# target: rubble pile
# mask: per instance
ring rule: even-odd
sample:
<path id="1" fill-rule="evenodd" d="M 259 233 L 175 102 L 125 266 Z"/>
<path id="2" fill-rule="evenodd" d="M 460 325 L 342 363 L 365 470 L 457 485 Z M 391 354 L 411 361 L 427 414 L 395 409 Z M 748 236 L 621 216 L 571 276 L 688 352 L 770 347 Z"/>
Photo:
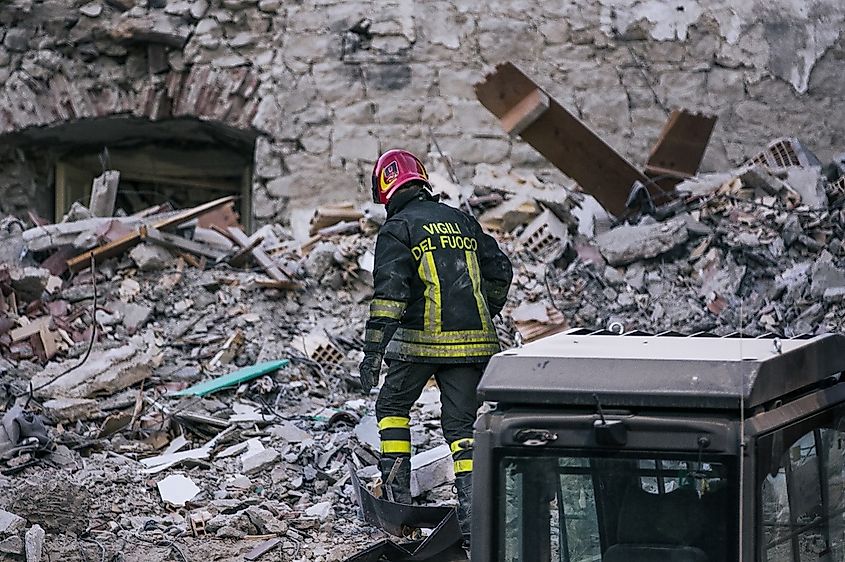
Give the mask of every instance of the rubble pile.
<path id="1" fill-rule="evenodd" d="M 561 267 L 539 265 L 530 257 L 522 266 L 523 288 L 513 292 L 510 313 L 514 321 L 526 316 L 545 317 L 542 323 L 554 326 L 553 314 L 563 326 L 630 331 L 730 334 L 740 331 L 749 337 L 772 333 L 790 337 L 842 330 L 845 319 L 845 230 L 845 198 L 841 163 L 823 169 L 820 165 L 792 166 L 776 169 L 753 162 L 733 171 L 696 177 L 678 185 L 679 199 L 655 213 L 637 216 L 608 230 L 598 229 L 594 237 L 579 236 L 572 244 L 577 257 Z"/>
<path id="2" fill-rule="evenodd" d="M 374 237 L 385 217 L 380 207 L 339 204 L 315 209 L 308 240 L 295 240 L 286 226 L 268 224 L 249 236 L 240 229 L 230 201 L 220 200 L 192 209 L 157 208 L 125 217 L 100 200 L 77 206 L 57 225 L 30 216 L 32 227 L 11 216 L 0 223 L 0 414 L 0 552 L 11 560 L 111 560 L 120 552 L 124 561 L 227 559 L 343 560 L 386 535 L 359 520 L 355 481 L 378 493 L 378 433 L 371 396 L 361 396 L 356 371 L 372 285 Z M 778 169 L 762 161 L 722 174 L 703 175 L 682 182 L 672 203 L 614 221 L 588 195 L 504 166 L 478 165 L 471 183 L 459 185 L 443 158 L 431 165 L 431 181 L 444 202 L 472 212 L 513 258 L 515 277 L 508 304 L 496 323 L 506 347 L 577 326 L 622 331 L 695 331 L 796 334 L 840 330 L 845 317 L 844 168 L 804 164 Z M 451 455 L 439 432 L 439 393 L 427 388 L 413 412 L 413 494 L 421 504 L 451 504 Z"/>

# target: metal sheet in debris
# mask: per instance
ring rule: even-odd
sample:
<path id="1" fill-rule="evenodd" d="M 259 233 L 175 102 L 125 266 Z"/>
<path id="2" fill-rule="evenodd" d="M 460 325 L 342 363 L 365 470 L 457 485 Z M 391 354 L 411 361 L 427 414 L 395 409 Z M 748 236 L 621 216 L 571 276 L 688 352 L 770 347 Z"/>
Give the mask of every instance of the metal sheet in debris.
<path id="1" fill-rule="evenodd" d="M 349 558 L 346 562 L 374 562 L 386 558 L 392 562 L 447 562 L 467 559 L 461 546 L 463 540 L 455 509 L 451 507 L 429 507 L 408 505 L 392 502 L 376 497 L 359 482 L 354 465 L 349 464 L 348 469 L 350 473 L 354 490 L 365 521 L 396 536 L 403 536 L 409 528 L 429 528 L 433 529 L 430 535 L 420 542 L 397 544 L 390 541 L 383 541 Z"/>
<path id="2" fill-rule="evenodd" d="M 619 215 L 625 211 L 625 204 L 631 188 L 637 180 L 649 186 L 648 178 L 559 103 L 545 92 L 518 68 L 510 62 L 497 65 L 496 70 L 475 86 L 475 92 L 480 102 L 499 119 L 503 120 L 538 90 L 548 96 L 548 108 L 540 113 L 527 111 L 525 117 L 534 119 L 529 124 L 525 119 L 519 120 L 519 136 L 537 150 L 564 173 L 579 183 L 584 190 L 592 195 L 611 213 Z"/>
<path id="3" fill-rule="evenodd" d="M 670 116 L 652 150 L 647 162 L 645 172 L 653 176 L 669 176 L 675 178 L 687 178 L 695 175 L 702 160 L 716 121 L 717 117 L 687 112 L 683 110 L 674 110 Z"/>

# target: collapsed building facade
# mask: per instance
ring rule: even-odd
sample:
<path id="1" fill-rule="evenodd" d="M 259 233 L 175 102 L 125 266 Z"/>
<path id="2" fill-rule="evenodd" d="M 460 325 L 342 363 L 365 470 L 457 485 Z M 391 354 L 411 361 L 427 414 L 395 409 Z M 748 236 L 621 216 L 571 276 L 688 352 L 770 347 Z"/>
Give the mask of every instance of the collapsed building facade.
<path id="1" fill-rule="evenodd" d="M 384 537 L 382 524 L 361 522 L 354 496 L 374 481 L 378 444 L 372 396 L 362 396 L 355 376 L 371 281 L 373 237 L 383 216 L 366 204 L 371 164 L 381 150 L 400 145 L 427 157 L 435 190 L 474 214 L 512 257 L 516 273 L 507 308 L 495 322 L 505 347 L 577 326 L 618 331 L 806 334 L 841 330 L 845 320 L 845 192 L 845 123 L 841 106 L 844 8 L 832 0 L 733 4 L 680 0 L 671 8 L 651 2 L 281 2 L 277 0 L 44 2 L 13 0 L 0 6 L 0 211 L 6 217 L 0 225 L 0 397 L 3 427 L 26 428 L 19 443 L 0 442 L 0 555 L 15 560 L 139 560 L 239 559 L 344 560 Z M 703 113 L 714 130 L 694 145 L 698 158 L 671 182 L 675 195 L 664 208 L 614 208 L 627 225 L 591 207 L 589 194 L 609 208 L 630 198 L 628 183 L 611 190 L 600 174 L 564 177 L 538 130 L 555 123 L 535 108 L 563 108 L 590 125 L 622 171 L 651 185 L 659 183 L 663 123 Z M 422 504 L 449 504 L 451 468 L 440 435 L 437 389 L 429 388 L 413 410 L 415 455 L 414 496 Z M 509 109 L 495 101 L 517 74 L 515 62 L 530 93 Z M 114 198 L 105 214 L 95 212 L 92 186 L 110 185 Z M 241 225 L 227 212 L 203 223 L 204 212 L 236 203 Z"/>
<path id="2" fill-rule="evenodd" d="M 433 138 L 453 160 L 460 179 L 471 177 L 473 164 L 506 162 L 548 173 L 549 164 L 526 144 L 508 137 L 476 99 L 471 87 L 491 65 L 511 59 L 630 159 L 645 154 L 670 109 L 681 107 L 719 116 L 714 142 L 705 156 L 704 169 L 722 169 L 745 160 L 771 137 L 771 123 L 805 141 L 826 162 L 845 133 L 841 103 L 844 6 L 835 0 L 734 3 L 680 0 L 670 9 L 656 3 L 597 0 L 589 2 L 340 2 L 115 0 L 83 2 L 13 0 L 0 6 L 0 211 L 21 216 L 31 209 L 49 220 L 59 219 L 75 200 L 84 199 L 92 179 L 105 168 L 122 170 L 119 201 L 128 212 L 172 198 L 182 207 L 223 195 L 238 195 L 240 213 L 249 226 L 304 216 L 316 203 L 365 198 L 371 165 L 380 151 L 397 145 L 424 155 L 434 149 Z"/>

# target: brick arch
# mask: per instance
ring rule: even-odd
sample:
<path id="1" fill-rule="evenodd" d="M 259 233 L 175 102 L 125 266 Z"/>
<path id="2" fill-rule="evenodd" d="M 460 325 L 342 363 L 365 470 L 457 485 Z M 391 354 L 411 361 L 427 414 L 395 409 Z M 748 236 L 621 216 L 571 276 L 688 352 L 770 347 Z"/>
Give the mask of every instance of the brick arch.
<path id="1" fill-rule="evenodd" d="M 171 71 L 162 75 L 152 75 L 143 85 L 120 83 L 81 85 L 60 74 L 55 74 L 46 82 L 33 79 L 22 71 L 14 72 L 0 89 L 0 136 L 14 136 L 32 128 L 54 127 L 81 120 L 120 116 L 131 116 L 156 121 L 180 118 L 193 118 L 203 121 L 211 121 L 241 130 L 249 130 L 258 105 L 257 92 L 259 81 L 258 72 L 250 67 L 218 69 L 208 65 L 195 65 L 180 71 Z"/>

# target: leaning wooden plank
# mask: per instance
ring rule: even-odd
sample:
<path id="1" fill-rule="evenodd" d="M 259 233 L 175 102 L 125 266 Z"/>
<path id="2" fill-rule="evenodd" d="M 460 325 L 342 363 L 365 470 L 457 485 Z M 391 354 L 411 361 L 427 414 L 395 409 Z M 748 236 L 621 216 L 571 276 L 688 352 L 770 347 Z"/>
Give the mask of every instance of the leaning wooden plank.
<path id="1" fill-rule="evenodd" d="M 653 148 L 646 164 L 645 172 L 653 176 L 661 176 L 666 175 L 676 178 L 687 178 L 695 175 L 702 160 L 711 136 L 717 117 L 680 110 L 674 110 L 664 127 Z"/>
<path id="2" fill-rule="evenodd" d="M 520 136 L 564 173 L 579 183 L 584 190 L 593 196 L 611 213 L 619 215 L 625 211 L 625 204 L 631 189 L 636 180 L 650 186 L 650 180 L 558 102 L 551 97 L 511 62 L 496 66 L 496 70 L 475 86 L 475 92 L 480 102 L 501 121 L 534 91 L 539 90 L 549 97 L 549 107 L 521 131 Z"/>
<path id="3" fill-rule="evenodd" d="M 290 275 L 280 269 L 276 262 L 259 247 L 254 247 L 251 252 L 253 257 L 266 272 L 269 276 L 278 281 L 286 281 L 291 279 Z M 248 248 L 251 244 L 249 237 L 238 227 L 229 227 L 226 229 L 236 243 L 243 248 Z"/>
<path id="4" fill-rule="evenodd" d="M 152 227 L 141 227 L 142 239 L 149 241 L 167 248 L 187 252 L 193 254 L 207 257 L 214 260 L 220 260 L 226 255 L 225 253 L 211 248 L 204 244 L 199 243 L 174 234 L 164 232 Z"/>
<path id="5" fill-rule="evenodd" d="M 285 366 L 290 362 L 286 359 L 278 360 L 261 363 L 240 369 L 233 372 L 193 386 L 180 391 L 173 395 L 178 396 L 192 395 L 196 396 L 204 396 L 212 393 L 218 390 L 231 387 L 241 383 L 275 371 Z"/>
<path id="6" fill-rule="evenodd" d="M 101 246 L 68 260 L 68 266 L 71 271 L 76 272 L 89 266 L 92 256 L 97 264 L 106 259 L 117 256 L 141 242 L 141 232 L 136 232 L 122 238 Z M 178 213 L 173 216 L 153 224 L 154 228 L 161 230 L 184 223 L 228 203 L 234 201 L 234 196 L 228 196 Z"/>
<path id="7" fill-rule="evenodd" d="M 532 91 L 505 114 L 501 118 L 501 123 L 504 129 L 512 136 L 516 136 L 522 133 L 526 128 L 537 120 L 549 107 L 549 97 L 539 88 Z"/>

